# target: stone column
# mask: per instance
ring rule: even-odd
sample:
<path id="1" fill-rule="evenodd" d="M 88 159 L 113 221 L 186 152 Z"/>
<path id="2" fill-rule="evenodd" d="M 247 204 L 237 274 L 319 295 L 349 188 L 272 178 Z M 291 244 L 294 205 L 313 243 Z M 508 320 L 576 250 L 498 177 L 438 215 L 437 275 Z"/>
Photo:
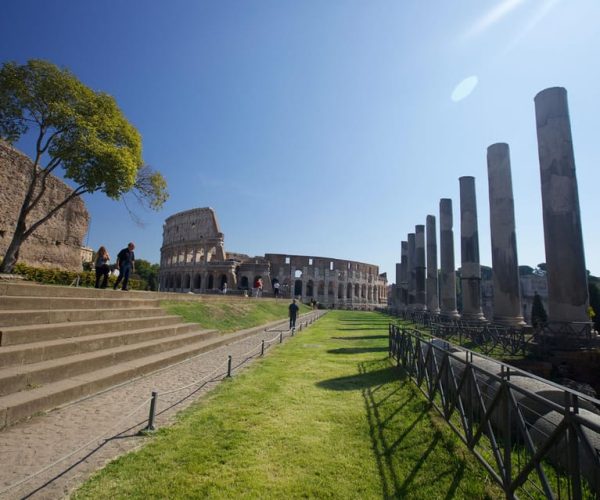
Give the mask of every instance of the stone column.
<path id="1" fill-rule="evenodd" d="M 475 184 L 475 178 L 471 176 L 464 176 L 459 178 L 460 188 L 461 232 L 461 282 L 463 309 L 461 315 L 462 319 L 472 321 L 485 321 L 481 306 L 481 275 L 478 236 L 478 229 Z"/>
<path id="2" fill-rule="evenodd" d="M 415 310 L 426 310 L 426 305 L 425 278 L 426 277 L 425 256 L 425 225 L 416 225 L 415 228 L 415 281 L 416 285 L 415 298 Z"/>
<path id="3" fill-rule="evenodd" d="M 579 208 L 579 196 L 575 171 L 575 162 L 566 88 L 555 87 L 541 91 L 535 98 L 535 116 L 537 127 L 538 150 L 540 162 L 540 175 L 542 183 L 542 203 L 544 218 L 544 233 L 548 287 L 548 323 L 569 323 L 590 321 L 587 314 L 588 300 L 587 277 Z"/>
<path id="4" fill-rule="evenodd" d="M 440 199 L 439 209 L 440 211 L 440 298 L 441 314 L 444 318 L 451 319 L 455 319 L 459 317 L 457 309 L 455 264 L 454 249 L 453 218 L 452 199 Z"/>
<path id="5" fill-rule="evenodd" d="M 439 306 L 438 289 L 438 276 L 437 253 L 436 221 L 434 215 L 428 215 L 426 218 L 426 249 L 427 271 L 426 287 L 427 305 L 427 309 L 434 314 L 439 314 L 440 310 Z"/>
<path id="6" fill-rule="evenodd" d="M 498 143 L 487 148 L 487 157 L 492 255 L 493 281 L 493 322 L 509 326 L 521 326 L 525 324 L 521 311 L 520 287 L 515 226 L 514 206 L 509 151 L 508 144 Z"/>
<path id="7" fill-rule="evenodd" d="M 408 267 L 407 263 L 408 243 L 407 241 L 401 241 L 401 275 L 400 288 L 401 306 L 404 311 L 408 303 L 408 290 L 407 271 Z"/>
<path id="8" fill-rule="evenodd" d="M 415 303 L 416 283 L 415 280 L 416 275 L 415 268 L 415 233 L 409 233 L 407 237 L 407 271 L 408 293 L 408 302 L 407 309 L 413 311 Z"/>
<path id="9" fill-rule="evenodd" d="M 401 263 L 395 263 L 396 275 L 396 279 L 395 284 L 393 288 L 393 298 L 392 296 L 393 303 L 397 310 L 401 310 L 402 306 L 401 285 L 400 285 L 402 278 L 402 274 Z"/>

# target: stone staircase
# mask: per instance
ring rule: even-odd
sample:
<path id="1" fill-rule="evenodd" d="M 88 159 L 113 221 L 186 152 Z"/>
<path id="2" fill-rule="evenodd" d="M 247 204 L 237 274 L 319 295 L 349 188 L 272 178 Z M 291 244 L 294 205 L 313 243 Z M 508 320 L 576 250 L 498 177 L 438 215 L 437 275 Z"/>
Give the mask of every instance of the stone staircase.
<path id="1" fill-rule="evenodd" d="M 96 392 L 252 334 L 264 327 L 224 335 L 214 330 L 203 330 L 196 324 L 183 322 L 181 318 L 166 313 L 159 305 L 160 299 L 179 300 L 205 300 L 194 296 L 149 292 L 126 292 L 0 281 L 0 429 L 40 412 L 45 411 Z"/>

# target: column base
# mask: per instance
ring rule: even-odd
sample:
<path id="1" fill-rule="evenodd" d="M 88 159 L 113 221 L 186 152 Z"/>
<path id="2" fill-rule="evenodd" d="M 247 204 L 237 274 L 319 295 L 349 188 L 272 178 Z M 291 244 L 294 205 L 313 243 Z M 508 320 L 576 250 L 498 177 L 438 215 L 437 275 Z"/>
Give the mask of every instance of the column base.
<path id="1" fill-rule="evenodd" d="M 499 316 L 493 315 L 493 322 L 500 325 L 504 326 L 513 327 L 523 327 L 527 324 L 522 316 Z"/>

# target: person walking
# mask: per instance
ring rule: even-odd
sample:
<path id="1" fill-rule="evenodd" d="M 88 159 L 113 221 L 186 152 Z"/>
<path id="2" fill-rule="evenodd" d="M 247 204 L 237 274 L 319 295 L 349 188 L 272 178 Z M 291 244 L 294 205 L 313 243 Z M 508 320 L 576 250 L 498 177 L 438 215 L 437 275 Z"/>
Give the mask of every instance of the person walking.
<path id="1" fill-rule="evenodd" d="M 110 269 L 108 263 L 110 261 L 110 257 L 105 247 L 101 246 L 98 250 L 96 255 L 95 266 L 95 288 L 106 288 L 108 283 L 108 278 Z M 102 277 L 102 284 L 99 283 Z"/>
<path id="2" fill-rule="evenodd" d="M 128 291 L 128 282 L 130 274 L 135 271 L 135 258 L 134 251 L 135 247 L 134 243 L 130 242 L 127 247 L 121 250 L 118 254 L 116 263 L 119 270 L 119 275 L 114 285 L 113 289 L 116 290 L 121 281 L 123 281 L 122 290 L 124 291 Z"/>
<path id="3" fill-rule="evenodd" d="M 274 297 L 277 299 L 279 297 L 280 287 L 279 281 L 275 281 L 273 285 L 273 287 Z"/>
<path id="4" fill-rule="evenodd" d="M 289 306 L 289 316 L 290 322 L 289 329 L 295 329 L 296 320 L 298 311 L 299 311 L 299 307 L 296 303 L 296 299 L 293 299 L 292 303 Z"/>

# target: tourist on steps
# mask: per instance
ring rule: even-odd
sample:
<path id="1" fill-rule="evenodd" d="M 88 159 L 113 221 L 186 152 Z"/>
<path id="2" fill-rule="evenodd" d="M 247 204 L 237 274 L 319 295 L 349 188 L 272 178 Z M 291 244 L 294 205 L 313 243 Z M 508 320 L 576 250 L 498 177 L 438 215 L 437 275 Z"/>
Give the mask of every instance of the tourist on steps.
<path id="1" fill-rule="evenodd" d="M 123 282 L 122 289 L 124 291 L 128 291 L 128 282 L 130 274 L 136 270 L 134 266 L 135 260 L 134 251 L 135 247 L 134 243 L 130 242 L 127 247 L 121 250 L 118 254 L 116 263 L 119 270 L 119 275 L 113 287 L 115 291 L 122 279 Z"/>
<path id="2" fill-rule="evenodd" d="M 101 246 L 98 250 L 96 255 L 95 266 L 95 288 L 106 288 L 108 283 L 108 278 L 110 269 L 108 263 L 110 261 L 110 257 L 105 247 Z M 102 277 L 102 284 L 100 284 L 100 280 Z"/>

